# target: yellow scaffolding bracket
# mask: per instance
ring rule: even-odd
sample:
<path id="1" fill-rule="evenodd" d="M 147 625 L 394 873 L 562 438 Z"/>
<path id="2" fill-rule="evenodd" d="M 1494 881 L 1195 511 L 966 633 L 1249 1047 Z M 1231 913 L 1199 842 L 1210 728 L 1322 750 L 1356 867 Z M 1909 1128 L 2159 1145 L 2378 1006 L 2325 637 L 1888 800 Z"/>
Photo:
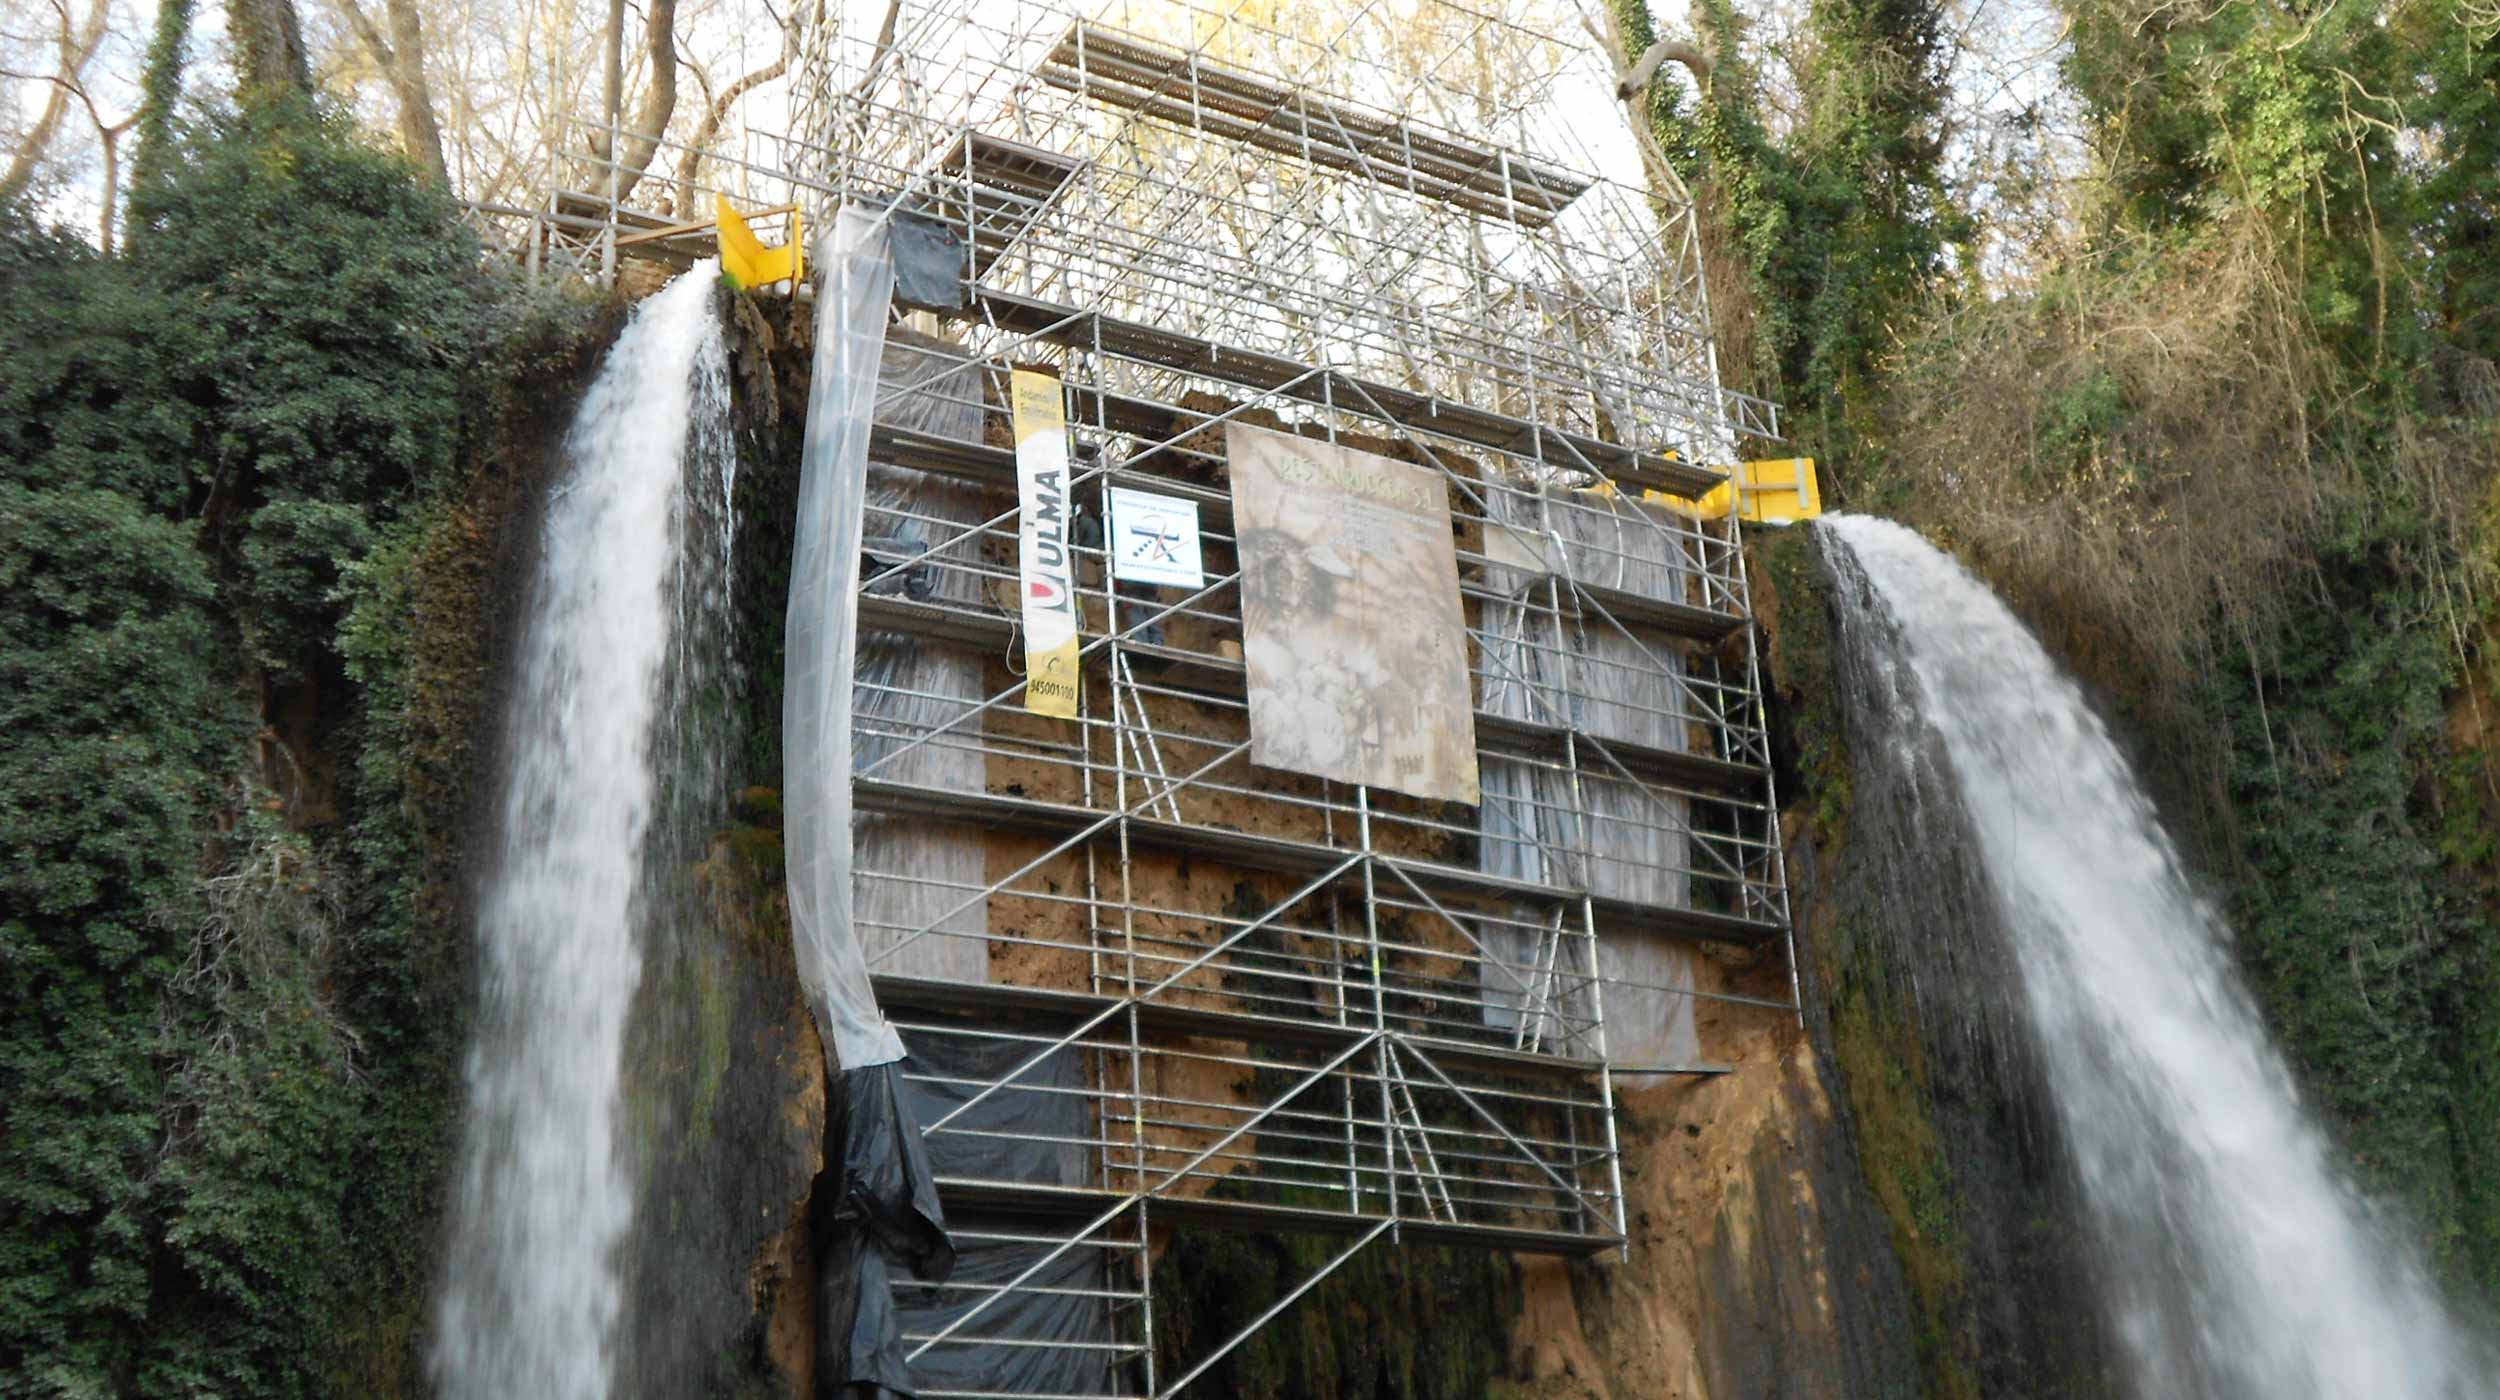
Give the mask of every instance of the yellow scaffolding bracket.
<path id="1" fill-rule="evenodd" d="M 789 240 L 781 247 L 765 247 L 725 195 L 715 195 L 719 253 L 723 271 L 740 289 L 749 290 L 787 279 L 796 287 L 804 274 L 802 217 L 794 206 L 789 209 L 791 223 Z"/>
<path id="2" fill-rule="evenodd" d="M 1822 512 L 1814 458 L 1794 458 L 1741 462 L 1730 472 L 1729 479 L 1698 499 L 1674 496 L 1655 491 L 1643 492 L 1646 499 L 1696 519 L 1716 520 L 1725 518 L 1733 507 L 1747 523 L 1784 525 L 1817 518 Z"/>

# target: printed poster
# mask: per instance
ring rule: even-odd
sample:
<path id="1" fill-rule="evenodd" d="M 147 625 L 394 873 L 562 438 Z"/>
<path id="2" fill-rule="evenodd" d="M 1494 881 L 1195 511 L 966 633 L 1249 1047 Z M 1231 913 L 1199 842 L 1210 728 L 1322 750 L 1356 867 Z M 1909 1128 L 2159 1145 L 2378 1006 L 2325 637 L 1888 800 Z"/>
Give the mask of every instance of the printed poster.
<path id="1" fill-rule="evenodd" d="M 1112 554 L 1115 578 L 1124 582 L 1198 589 L 1204 586 L 1198 507 L 1195 501 L 1121 487 L 1109 488 L 1112 529 Z"/>
<path id="2" fill-rule="evenodd" d="M 1025 708 L 1034 713 L 1063 718 L 1076 717 L 1080 692 L 1079 630 L 1069 545 L 1069 459 L 1060 380 L 1048 374 L 1016 369 L 1010 379 L 1019 491 L 1019 577 L 1026 672 Z"/>
<path id="3" fill-rule="evenodd" d="M 1252 761 L 1263 766 L 1473 805 L 1480 799 L 1471 686 L 1450 516 L 1444 479 L 1431 469 L 1303 437 L 1230 423 L 1226 440 L 1239 546 Z"/>

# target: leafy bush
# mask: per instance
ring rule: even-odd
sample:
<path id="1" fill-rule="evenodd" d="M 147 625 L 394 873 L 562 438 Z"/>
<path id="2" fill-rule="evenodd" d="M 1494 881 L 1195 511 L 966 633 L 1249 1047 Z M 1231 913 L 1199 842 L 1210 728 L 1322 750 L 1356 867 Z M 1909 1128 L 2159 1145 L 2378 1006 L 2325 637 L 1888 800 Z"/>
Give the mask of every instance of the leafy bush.
<path id="1" fill-rule="evenodd" d="M 452 1094 L 461 954 L 448 899 L 480 685 L 478 596 L 496 531 L 461 509 L 480 376 L 510 360 L 476 353 L 480 339 L 515 325 L 446 199 L 358 140 L 338 114 L 282 101 L 185 125 L 133 194 L 131 252 L 111 260 L 8 211 L 0 223 L 0 456 L 14 465 L 0 502 L 0 820 L 0 1156 L 0 1395 L 311 1395 L 360 1369 L 360 1390 L 406 1381 L 417 1329 L 373 1325 L 422 1297 Z M 436 590 L 465 596 L 461 643 L 409 622 Z M 341 1351 L 359 1342 L 395 1356 L 351 1366 Z M 544 318 L 513 353 L 545 358 Z"/>

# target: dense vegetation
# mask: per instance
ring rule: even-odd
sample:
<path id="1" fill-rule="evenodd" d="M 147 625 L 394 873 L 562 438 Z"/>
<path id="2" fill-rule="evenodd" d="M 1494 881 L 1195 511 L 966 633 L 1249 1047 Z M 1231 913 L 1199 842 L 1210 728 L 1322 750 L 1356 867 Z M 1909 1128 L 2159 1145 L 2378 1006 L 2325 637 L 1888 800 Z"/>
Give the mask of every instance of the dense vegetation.
<path id="1" fill-rule="evenodd" d="M 466 980 L 454 915 L 457 849 L 491 628 L 480 626 L 500 480 L 483 430 L 503 401 L 484 389 L 529 356 L 561 351 L 567 317 L 517 318 L 522 305 L 489 284 L 450 204 L 328 112 L 286 94 L 155 126 L 119 257 L 0 210 L 0 527 L 0 820 L 0 1240 L 0 1395 L 301 1395 L 382 1391 L 408 1379 L 431 1245 Z"/>
<path id="2" fill-rule="evenodd" d="M 1700 202 L 1742 385 L 1781 399 L 1839 503 L 1917 521 L 1988 576 L 2109 701 L 2234 923 L 2259 997 L 2363 1184 L 2411 1214 L 2449 1276 L 2500 1297 L 2500 860 L 2491 834 L 2500 778 L 2492 741 L 2494 486 L 2500 431 L 2500 12 L 2471 0 L 2242 1 L 2181 9 L 2115 0 L 2057 0 L 2071 38 L 2058 93 L 2085 137 L 2074 167 L 1953 172 L 1945 155 L 1958 12 L 1925 0 L 1814 0 L 1793 33 L 1766 45 L 1722 2 L 1694 9 L 1706 80 L 1656 83 L 1643 100 L 1662 149 Z M 1850 1086 L 1866 1116 L 1917 1112 L 1895 1090 L 1917 1066 L 1866 1064 Z M 1623 0 L 1615 18 L 1628 51 L 1656 37 L 1643 3 Z M 1919 1141 L 1926 1131 L 1891 1123 L 1869 1141 Z M 1905 1248 L 1937 1247 L 1903 1208 Z"/>

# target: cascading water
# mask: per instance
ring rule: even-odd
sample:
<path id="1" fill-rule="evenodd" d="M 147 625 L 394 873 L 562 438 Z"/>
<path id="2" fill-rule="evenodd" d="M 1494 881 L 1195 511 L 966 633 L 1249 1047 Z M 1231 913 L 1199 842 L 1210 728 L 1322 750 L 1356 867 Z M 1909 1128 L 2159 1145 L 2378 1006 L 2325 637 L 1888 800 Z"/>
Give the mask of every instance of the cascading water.
<path id="1" fill-rule="evenodd" d="M 620 1139 L 619 1094 L 628 1012 L 642 974 L 641 932 L 674 858 L 668 818 L 688 755 L 686 703 L 704 689 L 687 667 L 712 665 L 689 640 L 714 630 L 705 617 L 722 609 L 734 455 L 728 422 L 730 388 L 713 264 L 701 264 L 637 308 L 589 390 L 566 439 L 564 466 L 544 521 L 507 724 L 498 854 L 481 902 L 482 1003 L 467 1067 L 469 1103 L 432 1371 L 451 1400 L 592 1400 L 610 1393 L 623 1289 L 617 1259 L 633 1215 L 633 1178 Z"/>
<path id="2" fill-rule="evenodd" d="M 1895 692 L 1878 710 L 1900 717 L 1876 762 L 1942 768 L 1962 811 L 1936 814 L 1932 830 L 1968 829 L 2016 969 L 2020 997 L 2091 1219 L 2113 1331 L 2142 1398 L 2361 1397 L 2426 1400 L 2500 1394 L 2489 1352 L 2454 1321 L 2415 1257 L 2339 1179 L 2234 969 L 2218 915 L 2195 895 L 2130 768 L 2073 684 L 1986 586 L 1904 527 L 1860 516 L 1825 520 L 1846 631 L 1866 653 L 1859 678 Z"/>

